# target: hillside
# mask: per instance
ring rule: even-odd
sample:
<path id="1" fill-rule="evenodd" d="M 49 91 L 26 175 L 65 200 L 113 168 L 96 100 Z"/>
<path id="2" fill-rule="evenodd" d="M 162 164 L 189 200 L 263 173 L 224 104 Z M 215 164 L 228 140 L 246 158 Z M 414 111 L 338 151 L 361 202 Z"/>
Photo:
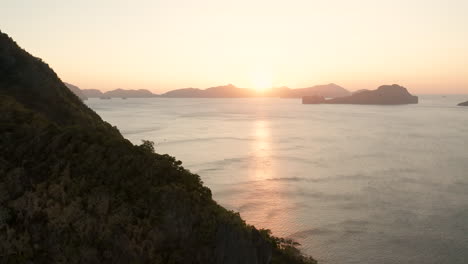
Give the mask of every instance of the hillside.
<path id="1" fill-rule="evenodd" d="M 117 129 L 105 122 L 66 87 L 48 65 L 24 51 L 8 36 L 0 32 L 0 263 L 253 263 L 316 263 L 313 259 L 302 256 L 291 241 L 272 237 L 267 230 L 259 230 L 246 224 L 237 213 L 228 211 L 213 201 L 210 190 L 204 186 L 198 175 L 193 174 L 181 166 L 181 162 L 170 156 L 155 153 L 151 141 L 136 146 L 124 139 Z"/>

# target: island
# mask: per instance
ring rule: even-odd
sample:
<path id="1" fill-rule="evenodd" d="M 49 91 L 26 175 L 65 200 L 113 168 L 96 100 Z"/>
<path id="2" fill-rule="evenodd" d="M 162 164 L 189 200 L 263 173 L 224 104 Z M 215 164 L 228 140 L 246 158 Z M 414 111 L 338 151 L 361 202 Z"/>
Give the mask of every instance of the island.
<path id="1" fill-rule="evenodd" d="M 207 89 L 189 88 L 178 89 L 167 92 L 161 95 L 161 97 L 174 98 L 238 98 L 251 97 L 255 94 L 249 89 L 243 88 L 239 88 L 229 83 L 228 85 L 212 87 Z"/>
<path id="2" fill-rule="evenodd" d="M 105 92 L 104 93 L 97 89 L 84 89 L 80 91 L 86 96 L 90 98 L 99 98 L 103 99 L 118 98 L 148 98 L 157 97 L 158 95 L 152 93 L 151 91 L 144 89 L 132 90 L 134 89 L 123 89 L 119 88 L 117 89 Z"/>
<path id="3" fill-rule="evenodd" d="M 238 98 L 261 97 L 299 98 L 306 96 L 318 95 L 324 97 L 333 98 L 347 96 L 352 93 L 344 88 L 333 83 L 324 85 L 320 85 L 304 88 L 297 88 L 293 89 L 285 86 L 276 88 L 266 89 L 261 92 L 251 88 L 239 88 L 232 84 L 207 88 L 206 89 L 192 88 L 186 88 L 173 90 L 160 95 L 161 97 L 172 98 Z"/>
<path id="4" fill-rule="evenodd" d="M 351 92 L 340 86 L 331 82 L 330 84 L 320 85 L 316 85 L 311 87 L 303 88 L 289 89 L 291 88 L 283 87 L 285 89 L 279 93 L 279 96 L 283 98 L 300 98 L 306 96 L 321 96 L 327 98 L 332 98 L 345 97 L 351 95 Z"/>
<path id="5" fill-rule="evenodd" d="M 154 94 L 148 90 L 144 89 L 132 90 L 134 89 L 123 89 L 119 88 L 117 89 L 105 92 L 103 95 L 107 97 L 114 98 L 118 97 L 123 98 L 149 98 L 156 97 L 159 95 Z"/>
<path id="6" fill-rule="evenodd" d="M 461 103 L 457 105 L 459 106 L 468 106 L 468 101 L 464 102 Z"/>
<path id="7" fill-rule="evenodd" d="M 64 82 L 65 86 L 71 90 L 69 91 L 71 91 L 82 100 L 87 100 L 88 98 L 83 92 L 80 88 L 72 84 Z"/>
<path id="8" fill-rule="evenodd" d="M 418 104 L 418 97 L 410 94 L 406 88 L 396 84 L 391 85 L 384 85 L 379 87 L 375 90 L 363 90 L 353 94 L 349 96 L 338 98 L 329 99 L 321 98 L 316 96 L 312 97 L 303 97 L 302 104 L 356 104 L 379 105 L 390 105 L 413 104 Z"/>
<path id="9" fill-rule="evenodd" d="M 99 98 L 103 96 L 103 94 L 100 90 L 96 89 L 82 89 L 83 94 L 85 95 L 89 98 Z"/>
<path id="10" fill-rule="evenodd" d="M 78 87 L 74 86 L 70 86 L 77 95 L 81 92 L 84 97 L 91 98 L 120 98 L 124 99 L 129 98 L 151 98 L 155 97 L 170 98 L 244 98 L 259 97 L 294 98 L 300 98 L 306 96 L 322 96 L 328 98 L 334 98 L 343 97 L 351 95 L 351 92 L 340 86 L 333 83 L 313 86 L 305 88 L 289 88 L 285 86 L 268 89 L 261 91 L 251 88 L 239 88 L 232 84 L 217 86 L 204 89 L 194 88 L 185 88 L 172 90 L 159 95 L 145 89 L 134 90 L 130 89 L 117 89 L 105 92 L 102 92 L 97 89 L 83 89 L 80 91 Z"/>

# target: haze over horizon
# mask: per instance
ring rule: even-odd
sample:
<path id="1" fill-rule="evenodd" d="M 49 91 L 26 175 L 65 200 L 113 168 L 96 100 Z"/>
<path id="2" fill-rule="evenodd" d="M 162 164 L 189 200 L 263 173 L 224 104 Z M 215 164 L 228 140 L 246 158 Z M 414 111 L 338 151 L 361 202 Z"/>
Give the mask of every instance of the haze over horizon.
<path id="1" fill-rule="evenodd" d="M 332 0 L 327 2 L 299 0 L 273 2 L 264 0 L 217 1 L 213 0 L 187 1 L 89 1 L 70 2 L 49 0 L 39 1 L 18 0 L 3 3 L 0 12 L 2 30 L 16 40 L 25 49 L 47 62 L 63 80 L 85 89 L 113 90 L 117 88 L 130 89 L 147 89 L 157 93 L 188 87 L 204 88 L 231 83 L 242 88 L 258 88 L 286 86 L 293 88 L 307 87 L 319 84 L 335 83 L 349 90 L 374 89 L 380 85 L 397 83 L 406 87 L 413 93 L 468 93 L 468 15 L 468 1 L 458 0 L 405 1 L 401 0 L 361 1 Z"/>

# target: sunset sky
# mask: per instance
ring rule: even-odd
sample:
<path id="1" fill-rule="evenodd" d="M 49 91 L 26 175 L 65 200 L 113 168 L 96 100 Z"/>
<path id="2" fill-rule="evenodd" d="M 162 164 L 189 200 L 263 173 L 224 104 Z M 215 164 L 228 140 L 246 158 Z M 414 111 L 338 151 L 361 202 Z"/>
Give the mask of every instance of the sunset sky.
<path id="1" fill-rule="evenodd" d="M 133 89 L 149 89 L 158 93 L 177 88 L 192 87 L 203 88 L 231 83 L 239 87 L 287 86 L 293 88 L 329 83 L 336 83 L 350 90 L 372 89 L 382 84 L 400 83 L 414 93 L 468 93 L 468 0 L 289 0 L 285 1 L 263 0 L 165 0 L 139 0 L 127 1 L 105 0 L 68 1 L 58 0 L 2 0 L 0 11 L 0 30 L 10 35 L 23 48 L 47 62 L 63 80 L 84 88 L 107 90 L 118 88 Z"/>

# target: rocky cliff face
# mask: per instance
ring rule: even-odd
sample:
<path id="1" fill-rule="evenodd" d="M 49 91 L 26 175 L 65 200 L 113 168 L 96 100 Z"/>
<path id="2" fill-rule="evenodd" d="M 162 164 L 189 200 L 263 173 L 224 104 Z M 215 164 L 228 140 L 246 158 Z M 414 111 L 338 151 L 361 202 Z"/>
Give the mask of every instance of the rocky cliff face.
<path id="1" fill-rule="evenodd" d="M 155 153 L 150 141 L 137 146 L 124 139 L 117 129 L 105 122 L 68 90 L 53 71 L 41 60 L 33 57 L 19 47 L 6 35 L 0 32 L 0 263 L 237 263 L 316 263 L 313 259 L 302 256 L 292 243 L 271 236 L 267 230 L 259 230 L 246 224 L 236 213 L 228 211 L 212 200 L 210 190 L 203 186 L 199 176 L 191 173 L 181 166 L 181 162 L 170 156 Z"/>
<path id="2" fill-rule="evenodd" d="M 306 103 L 311 103 L 315 104 L 319 103 L 332 104 L 361 104 L 384 105 L 416 104 L 418 103 L 418 97 L 410 94 L 407 89 L 401 86 L 395 84 L 393 85 L 384 85 L 375 90 L 364 90 L 346 97 L 336 98 L 328 100 L 311 102 L 303 102 Z"/>

